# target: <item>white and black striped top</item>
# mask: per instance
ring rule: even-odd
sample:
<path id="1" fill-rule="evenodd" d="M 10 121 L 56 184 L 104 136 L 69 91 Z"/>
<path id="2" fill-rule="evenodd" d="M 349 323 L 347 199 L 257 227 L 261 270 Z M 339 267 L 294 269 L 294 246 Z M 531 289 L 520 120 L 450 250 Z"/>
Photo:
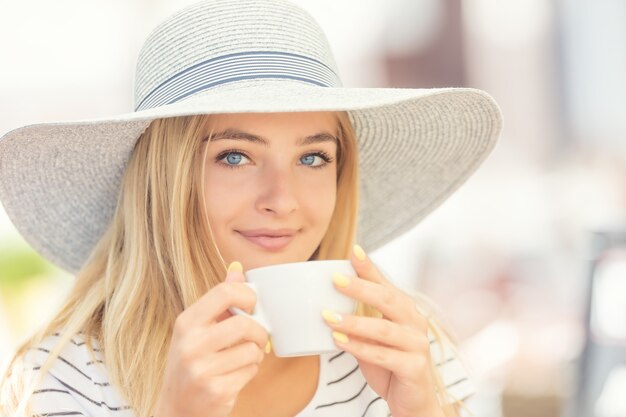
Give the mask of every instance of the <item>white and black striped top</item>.
<path id="1" fill-rule="evenodd" d="M 100 351 L 96 350 L 96 359 L 90 356 L 82 335 L 76 335 L 64 349 L 35 392 L 31 401 L 33 413 L 38 416 L 49 416 L 134 417 L 134 413 L 125 403 L 118 387 L 110 384 Z M 347 352 L 320 354 L 320 373 L 317 390 L 311 401 L 296 417 L 386 417 L 391 415 L 387 403 L 374 392 L 367 384 L 354 357 Z M 443 358 L 436 342 L 431 341 L 431 352 L 450 394 L 457 399 L 465 399 L 474 392 L 474 388 L 468 379 L 464 368 L 450 349 L 445 348 Z M 58 338 L 58 333 L 47 338 L 38 346 L 27 353 L 26 362 L 37 369 L 42 365 Z"/>

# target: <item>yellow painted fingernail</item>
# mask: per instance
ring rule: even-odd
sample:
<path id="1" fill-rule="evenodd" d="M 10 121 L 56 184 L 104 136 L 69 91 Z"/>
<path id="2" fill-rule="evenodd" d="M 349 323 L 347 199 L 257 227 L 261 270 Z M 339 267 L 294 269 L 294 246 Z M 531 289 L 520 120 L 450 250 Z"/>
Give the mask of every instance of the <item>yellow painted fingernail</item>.
<path id="1" fill-rule="evenodd" d="M 350 283 L 350 279 L 347 277 L 339 273 L 333 273 L 332 277 L 334 282 L 337 286 L 343 287 L 347 287 Z"/>
<path id="2" fill-rule="evenodd" d="M 271 343 L 268 339 L 268 341 L 265 348 L 265 353 L 268 354 L 271 352 Z"/>
<path id="3" fill-rule="evenodd" d="M 235 261 L 231 263 L 228 268 L 228 273 L 233 272 L 242 272 L 243 270 L 241 262 Z"/>
<path id="4" fill-rule="evenodd" d="M 353 250 L 355 255 L 358 260 L 362 261 L 366 259 L 366 255 L 363 249 L 360 245 L 356 244 L 353 246 Z"/>
<path id="5" fill-rule="evenodd" d="M 349 340 L 347 336 L 343 333 L 335 331 L 333 331 L 332 334 L 333 338 L 338 341 L 342 343 L 348 343 Z"/>
<path id="6" fill-rule="evenodd" d="M 322 315 L 326 321 L 330 322 L 331 323 L 340 323 L 342 320 L 342 316 L 338 313 L 333 312 L 329 310 L 326 309 L 322 311 Z"/>

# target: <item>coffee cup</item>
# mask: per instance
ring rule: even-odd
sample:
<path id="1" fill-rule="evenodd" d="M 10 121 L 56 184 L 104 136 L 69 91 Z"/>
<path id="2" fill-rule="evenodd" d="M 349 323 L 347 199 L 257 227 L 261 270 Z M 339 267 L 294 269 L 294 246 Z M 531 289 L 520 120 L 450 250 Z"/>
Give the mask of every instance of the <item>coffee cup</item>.
<path id="1" fill-rule="evenodd" d="M 258 299 L 252 315 L 234 307 L 228 308 L 232 313 L 247 315 L 264 327 L 270 335 L 273 351 L 277 357 L 307 356 L 340 351 L 334 342 L 331 329 L 325 322 L 321 314 L 322 310 L 327 309 L 340 313 L 353 314 L 356 308 L 356 300 L 341 293 L 333 285 L 332 276 L 335 271 L 352 277 L 356 274 L 349 260 L 317 260 L 302 262 L 277 264 L 251 269 L 244 272 L 249 287 L 255 291 Z"/>

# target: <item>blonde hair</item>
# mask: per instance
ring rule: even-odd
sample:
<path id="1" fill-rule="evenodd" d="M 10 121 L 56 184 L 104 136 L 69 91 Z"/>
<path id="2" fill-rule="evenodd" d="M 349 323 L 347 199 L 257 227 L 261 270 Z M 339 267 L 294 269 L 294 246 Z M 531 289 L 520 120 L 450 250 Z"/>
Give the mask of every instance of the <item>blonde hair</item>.
<path id="1" fill-rule="evenodd" d="M 22 344 L 7 364 L 0 394 L 0 415 L 29 415 L 29 399 L 40 381 L 32 378 L 34 374 L 42 378 L 70 339 L 81 331 L 87 336 L 87 347 L 94 356 L 90 337 L 100 345 L 112 384 L 117 385 L 138 417 L 150 417 L 161 386 L 172 330 L 177 316 L 207 291 L 224 280 L 227 268 L 214 242 L 204 205 L 204 162 L 206 150 L 201 141 L 212 116 L 198 115 L 154 120 L 138 139 L 124 175 L 113 219 L 82 269 L 77 273 L 75 285 L 63 306 L 50 323 Z M 346 259 L 350 257 L 356 233 L 358 205 L 358 159 L 355 133 L 347 112 L 337 112 L 338 134 L 336 205 L 327 231 L 311 259 Z M 27 373 L 22 359 L 27 351 L 61 328 L 65 330 L 38 373 Z M 375 317 L 383 317 L 375 308 L 359 303 L 355 313 Z M 446 391 L 435 371 L 438 394 L 443 405 Z M 441 340 L 447 336 L 433 328 L 435 336 Z M 445 415 L 456 416 L 456 412 L 449 408 Z"/>

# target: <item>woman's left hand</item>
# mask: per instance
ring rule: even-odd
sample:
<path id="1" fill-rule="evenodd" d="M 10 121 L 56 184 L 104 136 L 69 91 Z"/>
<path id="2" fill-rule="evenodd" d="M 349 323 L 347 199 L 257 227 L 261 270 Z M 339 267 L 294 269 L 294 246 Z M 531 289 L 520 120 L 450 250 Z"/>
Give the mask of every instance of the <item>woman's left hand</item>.
<path id="1" fill-rule="evenodd" d="M 336 289 L 348 296 L 373 307 L 383 314 L 383 318 L 376 318 L 342 314 L 340 323 L 331 323 L 327 310 L 324 315 L 327 324 L 336 332 L 342 333 L 335 337 L 337 346 L 351 354 L 357 359 L 362 373 L 370 387 L 387 402 L 394 417 L 443 416 L 442 410 L 436 397 L 431 367 L 430 345 L 428 335 L 428 320 L 416 309 L 416 300 L 389 282 L 360 247 L 356 247 L 350 259 L 358 277 L 345 277 L 342 287 L 341 280 L 334 280 Z M 347 339 L 347 343 L 342 343 L 341 339 Z"/>

